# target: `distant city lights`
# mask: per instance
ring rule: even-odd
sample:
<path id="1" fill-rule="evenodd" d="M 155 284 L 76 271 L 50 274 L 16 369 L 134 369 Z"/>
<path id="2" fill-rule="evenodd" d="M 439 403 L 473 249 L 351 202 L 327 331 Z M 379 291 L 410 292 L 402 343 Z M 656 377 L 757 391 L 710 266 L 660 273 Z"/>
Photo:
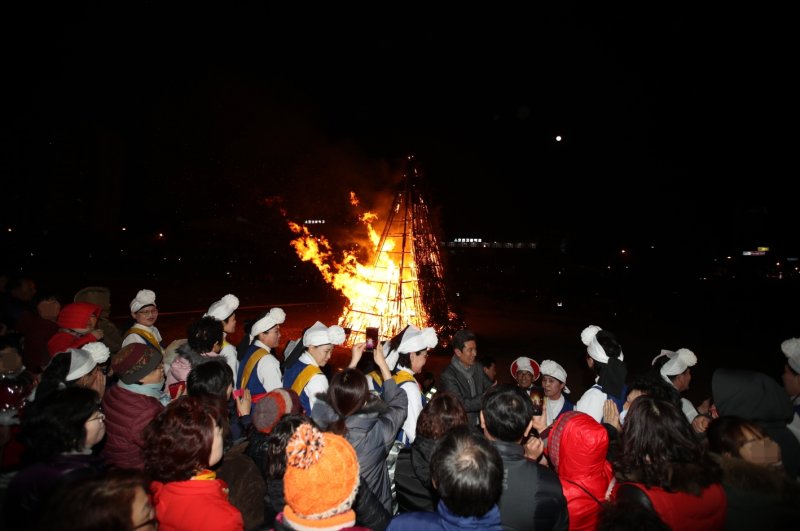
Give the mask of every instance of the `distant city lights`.
<path id="1" fill-rule="evenodd" d="M 562 140 L 562 136 L 561 135 L 557 135 L 555 138 L 556 142 L 560 142 Z"/>

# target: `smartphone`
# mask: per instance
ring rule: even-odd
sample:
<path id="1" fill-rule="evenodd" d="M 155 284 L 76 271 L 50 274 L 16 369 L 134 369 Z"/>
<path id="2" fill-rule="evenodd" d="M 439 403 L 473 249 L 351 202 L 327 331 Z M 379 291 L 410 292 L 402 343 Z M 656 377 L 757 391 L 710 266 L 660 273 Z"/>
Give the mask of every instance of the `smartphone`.
<path id="1" fill-rule="evenodd" d="M 365 332 L 366 338 L 366 345 L 365 352 L 370 353 L 374 351 L 377 346 L 379 339 L 378 327 L 367 327 Z"/>
<path id="2" fill-rule="evenodd" d="M 540 416 L 543 414 L 544 406 L 544 396 L 543 391 L 539 388 L 535 387 L 530 391 L 530 395 L 533 406 L 533 416 Z"/>
<path id="3" fill-rule="evenodd" d="M 171 399 L 175 399 L 182 391 L 184 388 L 185 390 L 186 382 L 184 381 L 179 381 L 169 385 L 169 392 Z"/>
<path id="4" fill-rule="evenodd" d="M 234 389 L 232 393 L 232 396 L 235 398 L 239 398 L 243 396 L 244 392 L 244 390 L 242 389 Z"/>

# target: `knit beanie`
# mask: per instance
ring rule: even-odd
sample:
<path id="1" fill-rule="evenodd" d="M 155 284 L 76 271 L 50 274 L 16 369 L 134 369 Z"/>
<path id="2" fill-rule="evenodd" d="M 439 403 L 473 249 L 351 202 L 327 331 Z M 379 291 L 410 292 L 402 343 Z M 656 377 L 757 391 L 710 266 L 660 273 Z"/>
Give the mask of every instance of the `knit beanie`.
<path id="1" fill-rule="evenodd" d="M 287 445 L 287 464 L 284 480 L 285 505 L 283 516 L 293 529 L 338 529 L 355 525 L 355 514 L 351 507 L 359 486 L 359 465 L 356 453 L 348 441 L 339 435 L 321 432 L 310 424 L 302 424 L 291 437 Z"/>
<path id="2" fill-rule="evenodd" d="M 284 415 L 292 413 L 296 414 L 300 412 L 302 407 L 297 393 L 290 389 L 278 388 L 269 392 L 260 400 L 254 404 L 251 413 L 252 425 L 261 432 L 269 434 L 277 423 Z"/>
<path id="3" fill-rule="evenodd" d="M 98 318 L 102 309 L 98 305 L 86 302 L 76 302 L 65 305 L 58 314 L 57 323 L 59 327 L 67 329 L 80 330 L 87 330 L 89 317 L 93 315 Z"/>
<path id="4" fill-rule="evenodd" d="M 125 384 L 135 384 L 150 373 L 162 362 L 163 356 L 160 352 L 142 343 L 132 343 L 122 348 L 117 354 L 112 357 L 111 366 L 113 370 Z"/>

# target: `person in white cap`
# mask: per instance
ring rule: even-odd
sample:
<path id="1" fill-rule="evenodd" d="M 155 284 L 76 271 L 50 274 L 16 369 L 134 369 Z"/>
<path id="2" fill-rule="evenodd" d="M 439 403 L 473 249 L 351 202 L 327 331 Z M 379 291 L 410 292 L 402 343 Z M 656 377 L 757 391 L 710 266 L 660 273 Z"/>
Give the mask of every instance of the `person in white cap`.
<path id="1" fill-rule="evenodd" d="M 662 380 L 670 384 L 680 393 L 688 391 L 691 380 L 691 368 L 697 364 L 697 357 L 690 349 L 681 348 L 676 351 L 672 351 L 664 349 L 652 360 L 651 364 Z M 682 411 L 697 432 L 701 433 L 705 431 L 711 418 L 704 416 L 698 417 L 699 413 L 693 404 L 688 399 L 681 397 Z"/>
<path id="2" fill-rule="evenodd" d="M 540 373 L 540 368 L 538 363 L 530 357 L 522 356 L 515 359 L 510 366 L 510 371 L 512 376 L 520 388 L 529 393 L 536 387 L 535 382 L 539 379 Z"/>
<path id="3" fill-rule="evenodd" d="M 784 389 L 789 396 L 793 407 L 794 412 L 793 419 L 787 426 L 799 441 L 800 439 L 800 338 L 791 338 L 782 342 L 781 349 L 786 358 L 782 378 Z"/>
<path id="4" fill-rule="evenodd" d="M 303 336 L 303 344 L 306 349 L 292 366 L 287 368 L 283 380 L 283 386 L 294 390 L 298 395 L 306 414 L 310 416 L 318 395 L 328 391 L 328 380 L 321 369 L 329 361 L 335 345 L 341 345 L 345 340 L 345 333 L 342 327 L 335 325 L 329 327 L 318 321 L 314 325 L 307 329 Z"/>
<path id="5" fill-rule="evenodd" d="M 408 415 L 396 439 L 408 448 L 415 439 L 417 420 L 426 402 L 419 383 L 414 375 L 420 373 L 427 360 L 429 349 L 434 348 L 438 343 L 438 338 L 434 329 L 430 327 L 421 329 L 413 325 L 408 325 L 402 334 L 402 338 L 397 350 L 398 354 L 397 369 L 393 377 L 398 386 L 406 392 L 408 403 Z"/>
<path id="6" fill-rule="evenodd" d="M 157 350 L 164 356 L 164 341 L 155 323 L 158 317 L 158 309 L 156 305 L 156 295 L 152 290 L 142 289 L 137 294 L 130 304 L 131 315 L 135 322 L 134 325 L 123 334 L 123 338 L 122 347 L 135 343 L 145 344 Z"/>
<path id="7" fill-rule="evenodd" d="M 575 410 L 591 415 L 598 422 L 602 422 L 605 401 L 611 398 L 617 406 L 617 410 L 621 412 L 626 396 L 625 380 L 627 376 L 627 368 L 623 361 L 624 357 L 621 347 L 613 334 L 595 325 L 590 325 L 581 332 L 581 340 L 587 348 L 586 361 L 588 366 L 596 373 L 595 383 L 592 387 L 585 391 L 576 404 Z"/>
<path id="8" fill-rule="evenodd" d="M 223 323 L 223 341 L 219 355 L 224 358 L 227 363 L 231 368 L 234 375 L 238 375 L 238 357 L 236 347 L 226 341 L 227 335 L 235 331 L 237 322 L 235 313 L 239 306 L 240 302 L 238 298 L 232 294 L 227 294 L 219 300 L 211 304 L 207 312 L 204 316 L 212 317 Z"/>
<path id="9" fill-rule="evenodd" d="M 249 389 L 254 404 L 269 391 L 282 387 L 282 378 L 279 360 L 271 352 L 279 345 L 281 336 L 280 325 L 285 322 L 286 314 L 281 308 L 273 308 L 263 313 L 250 327 L 248 332 L 249 343 L 244 352 L 239 358 L 236 386 L 239 390 Z"/>
<path id="10" fill-rule="evenodd" d="M 563 413 L 574 409 L 574 404 L 565 397 L 564 393 L 570 393 L 566 383 L 567 374 L 562 366 L 553 360 L 543 360 L 540 366 L 542 377 L 542 385 L 545 397 L 546 424 L 549 426 Z"/>

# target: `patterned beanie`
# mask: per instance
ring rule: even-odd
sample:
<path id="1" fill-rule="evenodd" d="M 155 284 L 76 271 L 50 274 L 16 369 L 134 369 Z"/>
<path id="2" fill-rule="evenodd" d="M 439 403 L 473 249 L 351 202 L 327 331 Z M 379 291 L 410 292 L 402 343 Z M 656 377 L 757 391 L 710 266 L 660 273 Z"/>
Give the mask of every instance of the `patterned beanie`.
<path id="1" fill-rule="evenodd" d="M 302 424 L 291 437 L 287 445 L 287 465 L 284 480 L 284 491 L 286 503 L 283 516 L 293 529 L 338 529 L 355 525 L 355 514 L 351 507 L 359 486 L 359 465 L 355 451 L 347 440 L 335 434 L 321 432 L 310 424 Z"/>
<path id="2" fill-rule="evenodd" d="M 293 413 L 296 414 L 300 412 L 302 407 L 297 393 L 290 389 L 279 388 L 269 392 L 260 400 L 254 404 L 251 413 L 252 425 L 261 432 L 269 434 L 278 422 L 284 415 Z"/>
<path id="3" fill-rule="evenodd" d="M 162 361 L 163 357 L 160 352 L 142 343 L 132 343 L 122 348 L 117 354 L 112 357 L 111 366 L 112 370 L 119 376 L 120 380 L 126 384 L 135 384 L 152 372 Z"/>

